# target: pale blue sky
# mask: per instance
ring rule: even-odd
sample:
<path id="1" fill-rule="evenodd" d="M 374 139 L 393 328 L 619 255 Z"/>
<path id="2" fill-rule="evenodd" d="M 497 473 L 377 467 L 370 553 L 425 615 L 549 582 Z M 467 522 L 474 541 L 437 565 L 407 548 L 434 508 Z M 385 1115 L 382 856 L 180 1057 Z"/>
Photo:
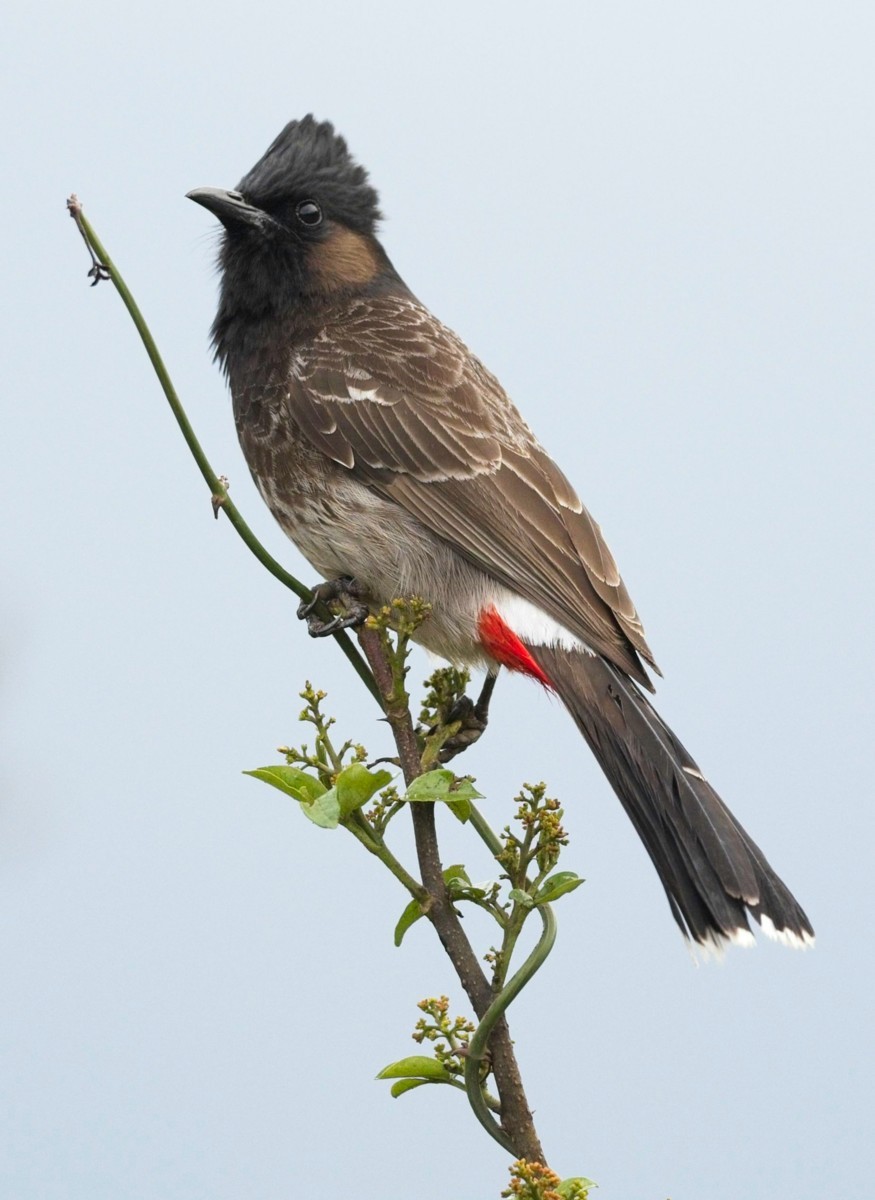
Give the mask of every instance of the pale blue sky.
<path id="1" fill-rule="evenodd" d="M 665 674 L 657 704 L 806 906 L 819 934 L 816 952 L 797 955 L 769 943 L 698 971 L 690 963 L 644 851 L 567 717 L 532 685 L 503 679 L 488 737 L 467 759 L 499 825 L 520 782 L 544 778 L 565 803 L 574 840 L 566 860 L 588 883 L 559 905 L 560 940 L 547 968 L 512 1010 L 513 1029 L 546 1151 L 559 1171 L 594 1176 L 605 1200 L 801 1200 L 864 1195 L 871 1185 L 872 556 L 873 9 L 867 5 L 670 3 L 174 5 L 44 4 L 6 16 L 3 51 L 4 164 L 4 578 L 0 601 L 4 757 L 0 814 L 0 1193 L 11 1200 L 258 1200 L 355 1195 L 375 1200 L 498 1198 L 506 1165 L 455 1093 L 420 1091 L 395 1103 L 372 1075 L 408 1051 L 419 997 L 459 989 L 424 922 L 395 950 L 391 930 L 406 898 L 350 838 L 316 830 L 276 793 L 241 775 L 296 735 L 297 689 L 309 677 L 328 690 L 343 731 L 386 753 L 386 735 L 337 651 L 305 637 L 287 594 L 256 566 L 210 503 L 112 288 L 87 289 L 85 253 L 63 209 L 74 189 L 136 292 L 207 449 L 257 533 L 297 574 L 312 577 L 254 494 L 236 445 L 228 398 L 206 346 L 215 300 L 211 220 L 183 197 L 195 185 L 234 185 L 288 119 L 312 111 L 337 123 L 381 190 L 385 245 L 405 279 L 499 376 L 605 528 Z M 446 861 L 464 852 L 457 830 L 446 828 Z M 469 852 L 472 875 L 487 877 L 490 863 Z"/>

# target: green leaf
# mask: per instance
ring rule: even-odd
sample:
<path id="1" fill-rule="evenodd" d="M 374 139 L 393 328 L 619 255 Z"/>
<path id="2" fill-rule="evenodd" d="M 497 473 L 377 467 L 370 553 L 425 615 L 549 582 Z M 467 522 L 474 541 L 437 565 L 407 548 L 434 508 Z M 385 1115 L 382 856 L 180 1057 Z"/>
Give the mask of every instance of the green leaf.
<path id="1" fill-rule="evenodd" d="M 458 879 L 454 879 L 449 881 L 447 886 L 450 897 L 454 900 L 469 900 L 474 902 L 478 902 L 484 899 L 486 895 L 485 889 L 468 884 Z"/>
<path id="2" fill-rule="evenodd" d="M 448 807 L 461 823 L 465 823 L 470 819 L 471 813 L 471 801 L 468 799 L 453 800 L 448 802 Z"/>
<path id="3" fill-rule="evenodd" d="M 547 878 L 535 894 L 534 900 L 535 904 L 550 903 L 567 893 L 574 890 L 585 881 L 574 872 L 568 871 L 561 871 Z"/>
<path id="4" fill-rule="evenodd" d="M 485 888 L 474 887 L 463 865 L 457 864 L 443 870 L 443 875 L 450 896 L 456 899 L 468 899 L 474 901 L 482 900 L 486 894 Z"/>
<path id="5" fill-rule="evenodd" d="M 418 901 L 414 899 L 405 908 L 395 928 L 394 935 L 394 943 L 396 947 L 401 945 L 404 935 L 411 926 L 424 915 L 421 907 Z"/>
<path id="6" fill-rule="evenodd" d="M 243 772 L 270 784 L 298 801 L 306 817 L 322 828 L 335 828 L 339 824 L 340 808 L 335 788 L 327 789 L 318 778 L 292 766 L 279 765 Z"/>
<path id="7" fill-rule="evenodd" d="M 450 769 L 441 768 L 420 776 L 411 783 L 404 798 L 412 802 L 434 802 L 467 801 L 483 798 L 468 778 L 458 779 Z"/>
<path id="8" fill-rule="evenodd" d="M 455 783 L 451 790 L 451 797 L 455 802 L 468 802 L 470 812 L 470 802 L 477 799 L 484 799 L 483 795 L 475 788 L 471 779 L 464 777 L 455 779 Z"/>
<path id="9" fill-rule="evenodd" d="M 378 1079 L 412 1079 L 445 1081 L 451 1078 L 444 1066 L 436 1059 L 421 1055 L 414 1055 L 395 1062 L 382 1069 L 376 1077 Z"/>
<path id="10" fill-rule="evenodd" d="M 388 770 L 371 771 L 363 763 L 353 762 L 347 766 L 338 774 L 335 786 L 340 807 L 341 817 L 345 818 L 368 802 L 375 793 L 392 781 L 392 775 Z"/>
<path id="11" fill-rule="evenodd" d="M 569 1177 L 556 1186 L 556 1191 L 560 1196 L 569 1200 L 582 1200 L 587 1193 L 588 1189 L 599 1186 L 593 1181 L 584 1177 Z"/>
<path id="12" fill-rule="evenodd" d="M 393 1098 L 397 1098 L 404 1093 L 427 1084 L 427 1081 L 423 1079 L 411 1079 L 401 1079 L 395 1082 L 390 1089 L 390 1093 Z"/>
<path id="13" fill-rule="evenodd" d="M 409 801 L 437 801 L 450 799 L 450 788 L 455 779 L 453 772 L 447 769 L 437 769 L 417 777 L 411 784 L 407 791 L 405 799 Z"/>
<path id="14" fill-rule="evenodd" d="M 442 872 L 444 879 L 451 894 L 455 896 L 459 896 L 471 887 L 470 880 L 465 869 L 462 864 L 453 864 Z M 395 928 L 394 935 L 394 943 L 396 947 L 401 945 L 404 935 L 411 926 L 424 915 L 421 907 L 418 901 L 414 899 L 405 908 Z"/>
<path id="15" fill-rule="evenodd" d="M 327 789 L 318 778 L 296 767 L 288 765 L 276 765 L 242 772 L 268 783 L 302 803 L 309 803 L 325 793 Z"/>
<path id="16" fill-rule="evenodd" d="M 530 894 L 518 888 L 513 888 L 509 893 L 510 900 L 520 904 L 526 908 L 532 908 L 535 902 Z"/>
<path id="17" fill-rule="evenodd" d="M 305 816 L 320 828 L 333 829 L 338 827 L 341 815 L 341 810 L 336 788 L 330 788 L 311 802 L 301 802 L 301 808 Z"/>

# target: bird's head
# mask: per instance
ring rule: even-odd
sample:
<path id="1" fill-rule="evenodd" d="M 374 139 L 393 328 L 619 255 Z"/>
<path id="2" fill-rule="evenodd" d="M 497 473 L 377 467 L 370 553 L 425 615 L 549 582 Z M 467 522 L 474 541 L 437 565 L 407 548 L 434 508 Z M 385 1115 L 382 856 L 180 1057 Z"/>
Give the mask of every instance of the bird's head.
<path id="1" fill-rule="evenodd" d="M 380 217 L 377 192 L 369 185 L 366 170 L 354 161 L 344 140 L 329 122 L 317 122 L 312 115 L 290 122 L 234 190 L 198 187 L 187 196 L 213 213 L 224 227 L 219 258 L 223 292 L 213 334 L 221 356 L 223 325 L 238 318 L 268 319 L 323 297 L 368 286 L 391 266 L 374 234 Z"/>

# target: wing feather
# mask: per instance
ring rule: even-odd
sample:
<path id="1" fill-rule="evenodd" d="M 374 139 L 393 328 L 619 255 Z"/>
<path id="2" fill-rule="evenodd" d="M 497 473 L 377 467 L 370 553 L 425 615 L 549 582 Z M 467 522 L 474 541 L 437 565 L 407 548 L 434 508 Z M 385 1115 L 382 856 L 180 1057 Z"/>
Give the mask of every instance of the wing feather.
<path id="1" fill-rule="evenodd" d="M 312 445 L 376 490 L 400 504 L 471 561 L 532 602 L 646 686 L 650 686 L 638 655 L 655 668 L 639 619 L 599 527 L 584 508 L 571 484 L 539 444 L 497 381 L 456 337 L 411 296 L 359 297 L 327 321 L 317 336 L 293 354 L 287 398 L 288 415 Z"/>

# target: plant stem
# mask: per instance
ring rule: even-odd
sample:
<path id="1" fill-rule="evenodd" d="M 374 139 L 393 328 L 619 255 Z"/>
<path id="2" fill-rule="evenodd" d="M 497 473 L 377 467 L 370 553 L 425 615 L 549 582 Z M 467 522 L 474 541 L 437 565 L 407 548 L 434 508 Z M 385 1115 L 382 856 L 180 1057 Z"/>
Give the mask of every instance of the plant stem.
<path id="1" fill-rule="evenodd" d="M 366 849 L 383 863 L 425 910 L 430 902 L 429 893 L 416 879 L 409 874 L 384 843 L 374 837 L 360 813 L 356 812 L 346 825 L 349 830 Z"/>
<path id="2" fill-rule="evenodd" d="M 503 844 L 472 801 L 470 805 L 470 823 L 489 849 L 493 857 L 497 857 L 504 849 Z"/>
<path id="3" fill-rule="evenodd" d="M 310 590 L 281 566 L 258 541 L 230 498 L 225 484 L 212 468 L 187 417 L 156 344 L 138 306 L 120 273 L 82 211 L 81 205 L 75 197 L 70 197 L 67 206 L 87 245 L 115 287 L 135 325 L 181 432 L 213 496 L 215 509 L 221 508 L 247 547 L 270 573 L 303 600 L 311 600 Z M 333 635 L 341 649 L 376 700 L 382 702 L 371 675 L 348 635 L 342 631 Z M 95 275 L 95 282 L 107 276 Z"/>
<path id="4" fill-rule="evenodd" d="M 480 1021 L 467 1052 L 464 1086 L 476 1115 L 492 1137 L 517 1158 L 546 1164 L 526 1097 L 503 1012 L 545 958 L 556 932 L 548 907 L 541 910 L 545 928 L 537 947 L 496 998 L 449 900 L 442 874 L 433 803 L 410 804 L 422 885 L 410 876 L 383 843 L 376 842 L 363 823 L 350 822 L 348 827 L 369 851 L 377 856 L 423 906 L 424 913 L 433 924 Z M 90 275 L 95 283 L 110 278 L 135 325 L 182 434 L 210 490 L 216 515 L 221 507 L 238 534 L 263 567 L 300 598 L 310 601 L 312 592 L 279 564 L 256 538 L 230 498 L 225 481 L 214 472 L 192 428 L 149 329 L 126 283 L 83 213 L 78 199 L 72 195 L 66 204 L 95 262 Z M 358 636 L 371 670 L 343 631 L 333 635 L 358 675 L 384 710 L 393 732 L 407 786 L 423 771 L 408 701 L 375 630 L 364 628 Z M 489 1112 L 495 1101 L 483 1094 L 478 1069 L 488 1042 L 500 1100 L 501 1126 L 496 1125 Z M 494 856 L 502 851 L 501 843 L 477 809 L 472 804 L 470 822 Z"/>
<path id="5" fill-rule="evenodd" d="M 493 1138 L 515 1157 L 545 1164 L 545 1159 L 528 1104 L 503 1010 L 495 1013 L 493 992 L 449 898 L 444 881 L 436 831 L 434 803 L 411 803 L 411 810 L 418 861 L 423 883 L 432 902 L 425 914 L 433 925 L 480 1022 L 492 1011 L 493 1018 L 483 1040 L 489 1039 L 493 1072 L 501 1103 L 501 1126 L 497 1126 L 489 1113 L 480 1084 L 478 1067 L 473 1087 L 466 1081 L 466 1089 L 475 1114 Z M 389 662 L 379 632 L 366 626 L 359 630 L 359 642 L 382 694 L 386 715 L 394 736 L 405 781 L 409 786 L 422 771 L 420 752 L 408 703 Z"/>
<path id="6" fill-rule="evenodd" d="M 479 1081 L 479 1070 L 492 1030 L 503 1017 L 503 1013 L 544 962 L 553 946 L 556 935 L 556 921 L 549 904 L 538 907 L 544 925 L 538 942 L 523 964 L 497 996 L 481 1019 L 469 1045 L 465 1065 L 466 1087 L 470 1098 L 474 1092 L 469 1082 Z M 483 1123 L 484 1115 L 488 1118 L 488 1112 L 476 1113 Z"/>

